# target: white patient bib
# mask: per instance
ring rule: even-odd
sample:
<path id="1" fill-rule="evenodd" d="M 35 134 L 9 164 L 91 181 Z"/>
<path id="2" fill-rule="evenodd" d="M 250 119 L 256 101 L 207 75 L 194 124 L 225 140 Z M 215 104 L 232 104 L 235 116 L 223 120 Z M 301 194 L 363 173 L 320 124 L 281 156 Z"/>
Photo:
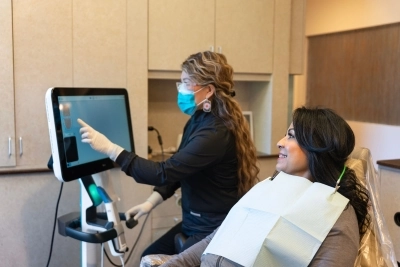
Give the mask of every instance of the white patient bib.
<path id="1" fill-rule="evenodd" d="M 222 256 L 246 267 L 255 266 L 307 266 L 310 262 L 331 229 L 348 203 L 348 199 L 337 192 L 333 194 L 334 188 L 318 183 L 313 183 L 305 178 L 289 175 L 280 171 L 273 181 L 269 180 L 262 181 L 252 188 L 231 210 L 208 246 L 204 252 Z"/>

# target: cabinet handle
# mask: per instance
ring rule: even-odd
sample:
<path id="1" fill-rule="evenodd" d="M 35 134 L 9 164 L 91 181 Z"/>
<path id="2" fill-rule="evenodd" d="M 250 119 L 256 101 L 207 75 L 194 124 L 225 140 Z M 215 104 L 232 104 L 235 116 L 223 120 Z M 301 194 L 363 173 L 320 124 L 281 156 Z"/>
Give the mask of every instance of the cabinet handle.
<path id="1" fill-rule="evenodd" d="M 9 137 L 8 140 L 8 155 L 10 158 L 11 155 L 11 151 L 12 153 L 11 148 L 12 148 L 11 145 L 11 137 Z"/>
<path id="2" fill-rule="evenodd" d="M 23 146 L 22 137 L 19 137 L 19 142 L 20 152 L 20 156 L 22 156 L 23 152 Z"/>
<path id="3" fill-rule="evenodd" d="M 218 53 L 222 53 L 222 47 L 220 45 L 218 48 Z"/>
<path id="4" fill-rule="evenodd" d="M 210 46 L 210 51 L 213 52 L 214 52 L 214 46 Z"/>

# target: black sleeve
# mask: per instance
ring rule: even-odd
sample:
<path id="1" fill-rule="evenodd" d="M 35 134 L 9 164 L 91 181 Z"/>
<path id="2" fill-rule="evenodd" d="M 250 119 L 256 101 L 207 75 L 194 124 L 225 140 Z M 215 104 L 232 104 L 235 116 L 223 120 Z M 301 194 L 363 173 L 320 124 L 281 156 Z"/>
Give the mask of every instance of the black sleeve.
<path id="1" fill-rule="evenodd" d="M 185 147 L 180 150 L 164 162 L 156 162 L 142 158 L 131 152 L 124 151 L 117 157 L 116 162 L 127 175 L 133 177 L 139 183 L 147 184 L 157 186 L 163 186 L 169 184 L 173 184 L 183 179 L 190 177 L 194 174 L 220 162 L 225 155 L 226 148 L 232 139 L 228 131 L 218 130 L 209 127 L 205 127 L 196 132 L 196 135 L 192 137 Z"/>
<path id="2" fill-rule="evenodd" d="M 177 182 L 163 186 L 155 186 L 153 190 L 159 193 L 163 198 L 163 200 L 165 200 L 172 196 L 179 187 L 180 189 L 181 185 L 179 181 Z"/>

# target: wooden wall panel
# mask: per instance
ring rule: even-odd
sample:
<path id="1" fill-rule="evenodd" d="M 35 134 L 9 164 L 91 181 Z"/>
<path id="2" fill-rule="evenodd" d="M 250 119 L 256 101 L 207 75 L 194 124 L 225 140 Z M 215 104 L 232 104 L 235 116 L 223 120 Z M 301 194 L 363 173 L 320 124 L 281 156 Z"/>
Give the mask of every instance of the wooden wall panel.
<path id="1" fill-rule="evenodd" d="M 309 37 L 307 93 L 307 105 L 315 106 L 319 105 L 332 108 L 348 120 L 394 125 L 400 125 L 400 24 L 393 24 L 383 26 L 338 33 Z"/>

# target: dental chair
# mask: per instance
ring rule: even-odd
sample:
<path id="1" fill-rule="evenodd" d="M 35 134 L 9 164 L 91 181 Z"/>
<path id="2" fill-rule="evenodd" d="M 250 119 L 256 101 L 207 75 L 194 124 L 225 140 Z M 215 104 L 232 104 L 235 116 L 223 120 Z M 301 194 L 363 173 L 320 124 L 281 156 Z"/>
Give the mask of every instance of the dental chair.
<path id="1" fill-rule="evenodd" d="M 398 266 L 393 245 L 388 230 L 380 205 L 379 199 L 380 193 L 380 182 L 378 173 L 374 166 L 373 160 L 369 148 L 356 147 L 351 154 L 346 164 L 347 166 L 355 171 L 357 176 L 370 193 L 370 198 L 371 204 L 369 212 L 371 219 L 371 223 L 370 227 L 364 235 L 361 241 L 358 255 L 354 265 L 356 267 L 366 266 L 383 267 L 396 267 Z"/>
<path id="2" fill-rule="evenodd" d="M 396 267 L 398 266 L 392 241 L 389 235 L 388 229 L 381 210 L 379 202 L 380 188 L 380 183 L 378 173 L 375 168 L 369 148 L 356 147 L 351 154 L 346 164 L 348 167 L 354 170 L 357 176 L 370 193 L 371 204 L 369 212 L 371 217 L 371 223 L 370 227 L 364 235 L 360 243 L 358 255 L 353 267 Z M 172 256 L 159 254 L 160 255 L 149 255 L 142 258 L 140 267 L 156 267 L 167 261 Z"/>

